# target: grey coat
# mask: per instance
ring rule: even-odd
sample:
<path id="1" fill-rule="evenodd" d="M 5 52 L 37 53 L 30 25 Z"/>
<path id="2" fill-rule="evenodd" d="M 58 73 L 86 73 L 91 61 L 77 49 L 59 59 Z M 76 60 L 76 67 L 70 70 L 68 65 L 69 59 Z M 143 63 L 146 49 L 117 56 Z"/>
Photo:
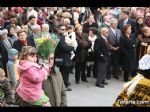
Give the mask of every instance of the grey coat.
<path id="1" fill-rule="evenodd" d="M 122 35 L 120 30 L 119 29 L 115 29 L 116 33 L 116 37 L 111 28 L 109 28 L 109 29 L 108 42 L 109 42 L 111 47 L 115 47 L 119 46 L 119 43 L 121 42 L 119 42 Z"/>
<path id="2" fill-rule="evenodd" d="M 62 107 L 67 106 L 67 101 L 66 90 L 61 74 L 58 67 L 55 66 L 53 71 L 52 72 L 52 73 L 49 77 L 48 75 L 48 79 L 44 81 L 43 80 L 43 84 L 42 87 L 46 95 L 49 97 L 51 105 L 54 107 Z"/>

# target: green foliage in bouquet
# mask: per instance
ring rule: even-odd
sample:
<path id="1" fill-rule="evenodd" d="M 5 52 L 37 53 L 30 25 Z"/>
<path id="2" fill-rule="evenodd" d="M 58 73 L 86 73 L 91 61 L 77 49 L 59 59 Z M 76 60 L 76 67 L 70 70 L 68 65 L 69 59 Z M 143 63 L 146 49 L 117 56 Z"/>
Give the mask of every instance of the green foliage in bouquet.
<path id="1" fill-rule="evenodd" d="M 4 97 L 4 92 L 0 87 L 0 101 L 3 101 Z"/>
<path id="2" fill-rule="evenodd" d="M 38 46 L 37 50 L 38 49 L 39 56 L 44 60 L 47 60 L 50 53 L 53 52 L 54 52 L 55 49 L 59 41 L 59 40 L 55 34 L 53 34 L 52 33 L 51 38 L 47 38 L 43 37 L 36 39 L 36 41 Z"/>

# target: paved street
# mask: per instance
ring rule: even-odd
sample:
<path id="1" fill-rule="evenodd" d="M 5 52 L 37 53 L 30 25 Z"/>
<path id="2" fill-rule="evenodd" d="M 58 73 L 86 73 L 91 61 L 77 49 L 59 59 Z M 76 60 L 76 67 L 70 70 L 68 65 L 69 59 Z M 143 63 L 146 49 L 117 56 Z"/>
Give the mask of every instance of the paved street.
<path id="1" fill-rule="evenodd" d="M 72 85 L 71 84 L 72 91 L 67 91 L 68 105 L 71 106 L 112 106 L 113 102 L 114 102 L 117 96 L 121 90 L 124 83 L 121 75 L 121 78 L 119 80 L 112 78 L 109 80 L 107 80 L 107 81 L 109 85 L 106 85 L 105 88 L 99 88 L 95 86 L 95 81 L 97 80 L 92 77 L 87 79 L 90 81 L 88 83 L 84 82 L 82 82 L 78 85 L 79 84 L 75 84 L 75 79 L 74 74 L 70 74 L 70 81 Z"/>

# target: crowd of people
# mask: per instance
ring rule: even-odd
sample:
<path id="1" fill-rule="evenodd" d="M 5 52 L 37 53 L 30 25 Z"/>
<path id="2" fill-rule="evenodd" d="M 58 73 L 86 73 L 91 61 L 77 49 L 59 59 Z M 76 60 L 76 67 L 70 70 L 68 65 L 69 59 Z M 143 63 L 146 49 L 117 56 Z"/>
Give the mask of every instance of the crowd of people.
<path id="1" fill-rule="evenodd" d="M 0 7 L 0 84 L 2 104 L 1 105 L 11 104 L 12 103 L 21 106 L 67 106 L 67 100 L 66 91 L 72 91 L 71 87 L 71 83 L 69 79 L 69 74 L 75 74 L 75 83 L 80 86 L 80 80 L 88 83 L 88 78 L 91 77 L 96 78 L 95 87 L 105 88 L 108 84 L 107 80 L 111 80 L 112 76 L 119 81 L 123 70 L 123 76 L 124 82 L 130 81 L 132 77 L 136 76 L 140 69 L 139 64 L 139 60 L 147 53 L 147 49 L 150 44 L 150 7 Z M 55 49 L 50 53 L 47 59 L 47 63 L 41 63 L 41 58 L 38 52 L 38 44 L 36 39 L 41 38 L 52 38 L 52 34 L 56 34 L 59 41 Z"/>

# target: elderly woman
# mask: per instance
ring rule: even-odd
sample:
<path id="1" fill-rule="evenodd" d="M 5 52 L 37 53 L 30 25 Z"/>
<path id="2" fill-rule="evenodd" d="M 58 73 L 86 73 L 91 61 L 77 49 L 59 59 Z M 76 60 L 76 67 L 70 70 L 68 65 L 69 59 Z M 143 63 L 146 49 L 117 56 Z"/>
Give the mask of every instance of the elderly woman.
<path id="1" fill-rule="evenodd" d="M 124 29 L 124 33 L 123 35 L 120 39 L 120 48 L 121 52 L 120 50 L 121 54 L 120 52 L 121 58 L 121 65 L 124 72 L 124 80 L 125 82 L 129 81 L 129 77 L 131 73 L 132 76 L 136 74 L 135 72 L 136 68 L 136 41 L 134 35 L 131 34 L 131 25 L 127 24 L 126 26 L 125 24 L 123 31 Z"/>
<path id="2" fill-rule="evenodd" d="M 112 105 L 115 107 L 150 107 L 150 95 L 149 91 L 150 87 L 150 45 L 147 50 L 147 54 L 142 57 L 139 62 L 140 74 L 139 74 L 136 76 L 129 82 L 124 85 L 124 88 L 117 98 L 114 104 Z"/>
<path id="3" fill-rule="evenodd" d="M 49 25 L 47 24 L 43 24 L 42 27 L 42 37 L 49 38 L 50 38 L 49 27 Z"/>
<path id="4" fill-rule="evenodd" d="M 14 42 L 13 47 L 14 48 L 17 50 L 19 51 L 17 52 L 20 52 L 23 46 L 31 46 L 36 47 L 33 37 L 28 37 L 27 39 L 27 35 L 25 30 L 22 29 L 18 30 L 17 36 L 18 34 L 18 40 Z"/>

